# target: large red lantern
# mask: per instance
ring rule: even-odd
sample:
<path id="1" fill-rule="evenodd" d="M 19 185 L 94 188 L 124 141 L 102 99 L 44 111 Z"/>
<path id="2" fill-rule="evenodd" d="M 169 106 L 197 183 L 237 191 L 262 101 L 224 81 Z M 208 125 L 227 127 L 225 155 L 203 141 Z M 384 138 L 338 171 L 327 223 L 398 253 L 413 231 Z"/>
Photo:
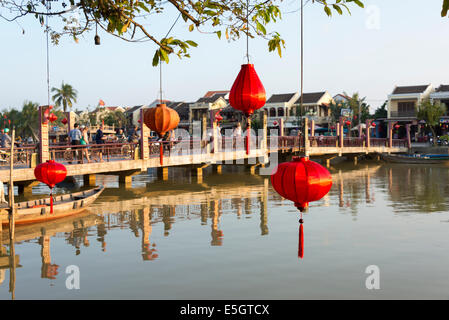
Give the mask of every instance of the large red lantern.
<path id="1" fill-rule="evenodd" d="M 56 184 L 62 182 L 66 178 L 67 172 L 66 167 L 62 164 L 58 163 L 53 160 L 48 160 L 47 162 L 39 164 L 34 170 L 34 174 L 37 180 L 48 185 L 50 188 L 50 213 L 53 213 L 53 202 L 52 191 Z"/>
<path id="2" fill-rule="evenodd" d="M 293 201 L 295 205 L 301 212 L 299 235 L 298 257 L 303 258 L 304 253 L 303 224 L 302 214 L 308 207 L 310 201 L 318 201 L 328 193 L 332 186 L 332 178 L 328 170 L 316 162 L 310 161 L 308 157 L 294 157 L 293 161 L 280 164 L 274 171 L 271 176 L 271 182 L 274 189 L 284 198 Z"/>
<path id="3" fill-rule="evenodd" d="M 309 201 L 318 201 L 328 193 L 332 185 L 332 178 L 328 170 L 319 164 L 313 161 L 310 161 L 308 157 L 294 157 L 293 161 L 280 164 L 271 176 L 271 182 L 274 188 L 281 196 L 294 202 L 296 207 L 302 212 L 308 208 Z"/>
<path id="4" fill-rule="evenodd" d="M 158 104 L 156 107 L 146 110 L 144 114 L 143 121 L 150 129 L 156 132 L 159 136 L 161 138 L 168 132 L 174 129 L 178 126 L 180 120 L 179 115 L 175 110 L 168 107 L 164 104 Z M 160 146 L 160 164 L 163 165 L 163 144 L 161 141 Z"/>
<path id="5" fill-rule="evenodd" d="M 161 138 L 169 131 L 173 130 L 178 126 L 180 119 L 178 114 L 175 110 L 168 107 L 164 104 L 158 104 L 156 107 L 145 110 L 143 122 L 152 130 L 156 132 L 159 136 Z"/>
<path id="6" fill-rule="evenodd" d="M 266 93 L 262 83 L 259 78 L 254 68 L 254 64 L 243 64 L 239 73 L 235 81 L 234 82 L 229 95 L 229 102 L 232 107 L 243 112 L 247 118 L 247 126 L 246 149 L 247 154 L 249 154 L 250 148 L 250 139 L 251 123 L 250 116 L 257 110 L 264 106 L 266 101 Z"/>

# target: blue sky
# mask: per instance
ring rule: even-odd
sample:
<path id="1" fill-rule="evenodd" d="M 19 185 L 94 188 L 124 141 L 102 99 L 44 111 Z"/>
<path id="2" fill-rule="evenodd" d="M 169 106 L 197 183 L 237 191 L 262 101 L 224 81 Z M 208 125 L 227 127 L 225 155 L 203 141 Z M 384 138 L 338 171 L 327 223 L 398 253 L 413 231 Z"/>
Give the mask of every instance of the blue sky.
<path id="1" fill-rule="evenodd" d="M 449 84 L 448 36 L 449 32 L 449 19 L 440 17 L 442 0 L 419 1 L 415 0 L 366 0 L 366 10 L 353 6 L 352 15 L 327 17 L 320 5 L 310 3 L 305 8 L 305 73 L 304 84 L 305 92 L 328 91 L 333 95 L 345 91 L 350 94 L 357 91 L 368 100 L 373 110 L 382 104 L 395 85 L 414 85 L 432 83 L 435 87 L 442 83 Z M 93 41 L 94 33 L 86 34 L 77 44 L 70 38 L 63 39 L 58 46 L 50 46 L 50 86 L 60 86 L 63 80 L 77 88 L 79 98 L 74 109 L 84 109 L 88 106 L 94 107 L 101 98 L 109 105 L 130 106 L 149 103 L 158 97 L 159 85 L 159 70 L 151 65 L 155 47 L 151 42 L 132 44 L 110 36 L 100 31 L 102 46 L 94 46 Z M 193 102 L 210 90 L 229 90 L 245 58 L 245 39 L 230 43 L 213 35 L 187 32 L 187 25 L 181 18 L 171 33 L 195 41 L 200 45 L 192 50 L 190 59 L 171 58 L 171 62 L 163 67 L 163 85 L 164 99 Z M 2 31 L 0 35 L 1 50 L 0 109 L 12 107 L 20 108 L 26 99 L 46 105 L 47 98 L 46 77 L 46 45 L 44 31 L 33 17 L 18 21 L 26 33 L 16 24 L 0 20 Z M 250 56 L 269 96 L 275 93 L 287 93 L 300 90 L 299 64 L 299 1 L 285 0 L 282 4 L 284 15 L 281 21 L 272 25 L 269 29 L 279 31 L 286 42 L 283 58 L 268 52 L 266 42 L 261 39 L 250 40 Z M 172 10 L 154 20 L 148 21 L 147 26 L 159 37 L 163 37 L 177 16 Z"/>

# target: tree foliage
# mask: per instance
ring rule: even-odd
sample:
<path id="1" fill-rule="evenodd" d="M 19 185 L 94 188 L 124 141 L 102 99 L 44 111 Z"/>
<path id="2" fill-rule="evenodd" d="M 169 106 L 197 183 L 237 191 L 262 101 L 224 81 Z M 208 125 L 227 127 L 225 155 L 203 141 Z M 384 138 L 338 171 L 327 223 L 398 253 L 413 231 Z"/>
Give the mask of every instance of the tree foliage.
<path id="1" fill-rule="evenodd" d="M 388 114 L 388 112 L 386 108 L 387 106 L 387 101 L 385 101 L 382 106 L 377 109 L 376 110 L 374 114 L 374 118 L 377 119 L 383 118 L 387 118 Z"/>
<path id="2" fill-rule="evenodd" d="M 431 130 L 434 138 L 436 136 L 436 132 L 435 128 L 440 124 L 441 117 L 445 114 L 446 110 L 445 106 L 438 102 L 432 102 L 427 99 L 420 104 L 417 116 L 418 120 L 424 120 Z M 437 141 L 434 139 L 434 143 Z"/>
<path id="3" fill-rule="evenodd" d="M 268 25 L 281 19 L 280 0 L 268 0 L 262 1 L 250 0 L 225 0 L 221 1 L 207 0 L 169 0 L 165 1 L 157 0 L 66 0 L 61 2 L 40 0 L 0 0 L 0 17 L 12 21 L 28 15 L 34 15 L 41 25 L 45 26 L 46 16 L 58 17 L 62 22 L 62 29 L 54 29 L 49 26 L 46 31 L 50 33 L 53 43 L 57 44 L 62 36 L 69 35 L 76 41 L 83 34 L 98 27 L 106 32 L 126 41 L 135 42 L 152 41 L 157 47 L 153 60 L 153 65 L 158 65 L 159 61 L 169 62 L 169 55 L 174 54 L 181 58 L 190 56 L 189 49 L 198 45 L 193 41 L 168 36 L 171 30 L 167 24 L 168 32 L 159 28 L 150 29 L 146 26 L 155 14 L 162 15 L 170 21 L 176 17 L 169 18 L 170 9 L 175 9 L 187 25 L 188 30 L 192 32 L 196 30 L 202 33 L 215 34 L 219 39 L 235 40 L 246 34 L 251 38 L 258 36 L 267 40 L 269 52 L 273 51 L 281 55 L 285 42 L 278 32 L 267 30 Z M 346 11 L 350 13 L 349 6 L 354 5 L 364 8 L 362 1 L 358 0 L 311 0 L 316 4 L 321 5 L 328 16 L 335 12 L 341 15 Z"/>
<path id="4" fill-rule="evenodd" d="M 63 82 L 60 89 L 53 87 L 51 91 L 55 93 L 55 95 L 53 95 L 52 99 L 57 107 L 62 106 L 63 106 L 63 111 L 66 112 L 68 107 L 72 108 L 73 104 L 73 102 L 76 102 L 77 94 L 77 90 L 76 90 L 70 85 Z"/>

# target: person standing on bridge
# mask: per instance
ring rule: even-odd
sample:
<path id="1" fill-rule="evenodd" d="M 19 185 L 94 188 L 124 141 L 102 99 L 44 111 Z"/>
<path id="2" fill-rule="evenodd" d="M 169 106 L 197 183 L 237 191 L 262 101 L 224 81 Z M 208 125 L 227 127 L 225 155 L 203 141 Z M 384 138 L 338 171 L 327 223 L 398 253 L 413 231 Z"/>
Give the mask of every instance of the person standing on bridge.
<path id="1" fill-rule="evenodd" d="M 100 145 L 105 144 L 106 137 L 104 134 L 104 124 L 101 124 L 100 128 L 97 131 L 95 137 L 95 142 Z M 103 162 L 102 154 L 103 152 L 103 147 L 100 147 L 99 150 L 99 158 L 100 162 Z"/>
<path id="2" fill-rule="evenodd" d="M 82 145 L 80 141 L 82 137 L 82 134 L 80 130 L 78 129 L 79 125 L 80 124 L 76 123 L 74 125 L 74 129 L 70 130 L 69 134 L 70 144 L 76 146 Z M 78 152 L 79 151 L 78 148 L 76 148 L 74 149 L 74 153 L 75 157 L 78 153 L 78 163 L 82 162 L 81 161 L 82 153 Z"/>

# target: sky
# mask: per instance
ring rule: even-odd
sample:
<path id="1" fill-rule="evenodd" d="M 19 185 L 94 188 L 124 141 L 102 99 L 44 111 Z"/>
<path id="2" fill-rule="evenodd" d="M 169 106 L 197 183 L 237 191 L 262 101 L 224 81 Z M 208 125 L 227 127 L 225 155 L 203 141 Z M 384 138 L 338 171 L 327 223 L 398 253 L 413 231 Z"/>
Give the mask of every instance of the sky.
<path id="1" fill-rule="evenodd" d="M 352 5 L 352 14 L 326 16 L 321 5 L 309 3 L 304 7 L 304 61 L 305 65 L 304 92 L 328 91 L 332 95 L 344 92 L 350 94 L 357 92 L 369 102 L 372 112 L 385 101 L 396 85 L 449 84 L 449 19 L 440 17 L 442 0 L 365 0 L 365 10 Z M 94 32 L 87 33 L 76 43 L 70 38 L 62 39 L 59 45 L 50 47 L 50 87 L 59 87 L 63 81 L 72 85 L 78 92 L 78 99 L 74 106 L 77 110 L 93 109 L 101 98 L 109 106 L 130 106 L 148 104 L 159 97 L 159 69 L 152 66 L 152 58 L 156 47 L 152 42 L 129 43 L 100 31 L 101 46 L 94 46 Z M 172 36 L 196 41 L 200 46 L 191 50 L 191 58 L 179 59 L 173 55 L 168 65 L 163 65 L 162 82 L 164 99 L 179 101 L 193 102 L 211 90 L 230 90 L 242 64 L 245 63 L 246 39 L 229 42 L 214 35 L 188 31 L 188 24 L 180 19 L 171 32 Z M 0 109 L 20 108 L 26 99 L 43 105 L 47 104 L 46 59 L 46 40 L 43 29 L 34 17 L 27 17 L 13 23 L 0 19 Z M 283 16 L 282 20 L 269 26 L 268 31 L 278 31 L 287 42 L 281 59 L 276 53 L 268 52 L 267 42 L 262 39 L 251 39 L 249 47 L 251 60 L 267 92 L 267 98 L 273 94 L 296 92 L 300 90 L 300 21 L 299 0 L 284 0 L 281 5 Z M 145 26 L 159 38 L 163 37 L 178 16 L 174 10 L 169 10 L 163 15 L 154 15 L 145 21 Z M 50 18 L 50 25 L 57 22 Z"/>

